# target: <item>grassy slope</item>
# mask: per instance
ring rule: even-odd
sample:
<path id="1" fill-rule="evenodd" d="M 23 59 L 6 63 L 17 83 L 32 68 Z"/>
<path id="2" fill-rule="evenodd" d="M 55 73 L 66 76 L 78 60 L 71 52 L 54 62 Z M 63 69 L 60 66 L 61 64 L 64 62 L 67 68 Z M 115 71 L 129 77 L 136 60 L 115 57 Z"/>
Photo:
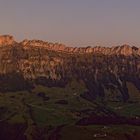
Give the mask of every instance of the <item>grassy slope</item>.
<path id="1" fill-rule="evenodd" d="M 103 133 L 110 133 L 110 135 L 116 133 L 126 133 L 125 130 L 128 132 L 135 131 L 139 131 L 140 133 L 139 127 L 127 126 L 110 126 L 104 129 L 103 130 L 104 126 L 95 126 L 79 127 L 74 125 L 76 121 L 86 116 L 86 113 L 79 115 L 79 111 L 88 109 L 95 110 L 95 113 L 101 113 L 97 109 L 98 107 L 96 103 L 92 103 L 80 97 L 80 94 L 84 92 L 85 88 L 83 84 L 80 84 L 74 81 L 69 85 L 65 88 L 47 88 L 42 86 L 38 86 L 30 93 L 26 91 L 11 93 L 0 93 L 0 110 L 1 108 L 0 121 L 5 120 L 12 124 L 19 123 L 27 123 L 28 127 L 26 133 L 30 138 L 29 132 L 32 132 L 33 128 L 33 123 L 36 123 L 39 127 L 43 127 L 47 126 L 56 127 L 65 124 L 67 125 L 62 129 L 61 136 L 62 134 L 62 140 L 68 139 L 72 132 L 76 140 L 80 134 L 83 138 L 89 136 L 89 139 L 94 137 L 94 134 Z M 127 116 L 140 116 L 140 104 L 137 99 L 137 103 L 132 103 L 108 102 L 107 105 L 108 108 L 122 115 Z M 38 96 L 38 92 L 44 92 L 45 96 L 51 98 L 45 101 L 43 98 Z M 55 102 L 61 100 L 65 100 L 69 103 L 64 105 L 60 104 L 56 104 Z M 139 97 L 136 90 L 136 95 L 132 94 L 133 98 L 130 99 L 134 100 Z M 128 89 L 132 92 L 134 90 Z"/>

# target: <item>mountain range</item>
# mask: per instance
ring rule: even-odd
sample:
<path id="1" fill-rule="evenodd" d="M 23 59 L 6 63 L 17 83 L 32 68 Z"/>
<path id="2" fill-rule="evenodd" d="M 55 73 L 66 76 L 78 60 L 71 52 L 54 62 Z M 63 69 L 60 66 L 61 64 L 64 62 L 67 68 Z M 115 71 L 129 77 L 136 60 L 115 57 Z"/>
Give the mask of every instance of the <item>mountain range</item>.
<path id="1" fill-rule="evenodd" d="M 140 88 L 140 48 L 133 46 L 125 45 L 113 47 L 103 47 L 99 46 L 93 47 L 68 47 L 59 43 L 54 43 L 38 40 L 24 40 L 20 42 L 15 41 L 14 37 L 9 35 L 0 36 L 0 139 L 21 140 L 67 140 L 72 139 L 89 140 L 98 138 L 107 140 L 118 139 L 126 140 L 131 139 L 138 140 L 140 137 Z"/>
<path id="2" fill-rule="evenodd" d="M 129 99 L 129 90 L 128 84 L 133 84 L 139 91 L 140 79 L 140 48 L 125 45 L 114 47 L 95 47 L 77 48 L 67 47 L 64 45 L 57 43 L 52 43 L 46 42 L 39 40 L 25 40 L 19 43 L 15 41 L 13 36 L 8 35 L 0 36 L 0 71 L 1 77 L 0 82 L 2 86 L 0 88 L 2 91 L 9 90 L 14 90 L 28 88 L 32 87 L 37 84 L 39 84 L 51 87 L 56 86 L 64 86 L 73 79 L 84 82 L 84 83 L 88 90 L 88 93 L 86 93 L 86 97 L 90 99 L 95 98 L 98 96 L 105 96 L 105 91 L 112 89 L 118 90 L 118 95 L 115 96 L 121 96 L 124 101 Z M 22 84 L 18 85 L 20 80 Z M 12 86 L 7 86 L 7 84 Z"/>

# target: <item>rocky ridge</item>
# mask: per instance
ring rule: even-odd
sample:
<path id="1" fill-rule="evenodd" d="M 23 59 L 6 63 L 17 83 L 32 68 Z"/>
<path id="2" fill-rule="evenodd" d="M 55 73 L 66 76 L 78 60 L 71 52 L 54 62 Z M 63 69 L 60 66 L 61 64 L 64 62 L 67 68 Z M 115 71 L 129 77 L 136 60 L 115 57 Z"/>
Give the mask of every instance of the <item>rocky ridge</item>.
<path id="1" fill-rule="evenodd" d="M 69 53 L 79 53 L 81 54 L 86 53 L 90 53 L 97 54 L 95 53 L 106 55 L 123 55 L 127 56 L 132 55 L 140 55 L 140 48 L 134 47 L 136 46 L 131 47 L 131 46 L 125 44 L 125 45 L 113 47 L 109 48 L 111 47 L 100 47 L 102 46 L 90 47 L 91 46 L 82 48 L 78 47 L 68 47 L 62 44 L 56 43 L 51 43 L 38 40 L 24 40 L 24 41 L 20 43 L 22 44 L 24 48 L 35 47 L 39 47 L 48 48 L 46 49 L 50 50 Z"/>
<path id="2" fill-rule="evenodd" d="M 15 43 L 14 37 L 9 35 L 4 35 L 0 36 L 0 46 L 2 46 L 11 45 Z"/>
<path id="3" fill-rule="evenodd" d="M 131 47 L 131 46 L 125 44 L 121 46 L 109 47 L 103 47 L 99 46 L 93 47 L 87 46 L 89 47 L 68 47 L 63 44 L 57 43 L 53 43 L 47 42 L 40 40 L 26 40 L 28 39 L 21 41 L 23 42 L 18 43 L 15 41 L 13 36 L 7 35 L 2 35 L 4 36 L 0 36 L 0 46 L 4 46 L 13 45 L 16 43 L 25 49 L 29 49 L 33 47 L 40 48 L 44 48 L 50 50 L 52 50 L 58 52 L 75 53 L 81 53 L 79 54 L 88 53 L 98 54 L 109 55 L 123 55 L 127 56 L 132 55 L 140 55 L 140 48 L 138 48 L 134 46 Z"/>

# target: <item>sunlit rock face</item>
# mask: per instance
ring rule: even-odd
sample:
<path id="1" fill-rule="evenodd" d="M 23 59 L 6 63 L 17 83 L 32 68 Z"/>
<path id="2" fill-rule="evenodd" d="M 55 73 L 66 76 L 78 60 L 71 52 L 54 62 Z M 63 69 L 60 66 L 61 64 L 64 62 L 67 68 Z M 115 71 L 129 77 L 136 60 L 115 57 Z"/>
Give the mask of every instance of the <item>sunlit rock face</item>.
<path id="1" fill-rule="evenodd" d="M 0 36 L 0 46 L 12 45 L 15 41 L 14 42 L 14 37 L 9 35 L 4 35 Z"/>
<path id="2" fill-rule="evenodd" d="M 86 97 L 91 99 L 97 96 L 97 95 L 101 96 L 105 96 L 105 89 L 107 90 L 111 88 L 116 89 L 122 96 L 124 100 L 127 100 L 129 96 L 127 87 L 126 83 L 129 82 L 133 83 L 140 91 L 140 48 L 132 47 L 128 45 L 124 45 L 115 47 L 99 47 L 101 46 L 80 48 L 68 47 L 62 44 L 58 43 L 51 43 L 39 40 L 25 40 L 19 43 L 14 41 L 13 37 L 8 35 L 9 36 L 0 36 L 0 75 L 4 74 L 9 76 L 9 74 L 17 73 L 23 76 L 27 80 L 35 81 L 38 79 L 45 84 L 53 85 L 49 83 L 53 79 L 53 83 L 62 85 L 66 83 L 69 79 L 76 79 L 84 81 L 85 84 L 90 94 L 86 94 Z M 47 81 L 44 80 L 47 79 Z"/>
<path id="3" fill-rule="evenodd" d="M 139 54 L 140 56 L 140 48 L 135 47 L 131 47 L 128 45 L 124 45 L 110 48 L 108 47 L 99 47 L 101 46 L 93 47 L 78 48 L 68 47 L 59 43 L 51 43 L 39 40 L 25 40 L 19 43 L 16 42 L 12 36 L 8 35 L 3 35 L 5 36 L 0 36 L 0 50 L 0 73 L 5 74 L 7 73 L 18 72 L 22 73 L 24 77 L 30 79 L 34 79 L 38 77 L 44 77 L 54 79 L 60 79 L 66 75 L 66 73 L 70 75 L 71 74 L 73 69 L 81 68 L 81 72 L 84 67 L 85 64 L 87 68 L 92 68 L 88 71 L 95 71 L 95 69 L 98 69 L 98 65 L 102 66 L 105 62 L 106 63 L 105 68 L 113 72 L 118 73 L 120 70 L 120 65 L 122 65 L 121 71 L 125 71 L 126 72 L 131 70 L 135 68 L 139 71 L 140 65 Z M 96 57 L 96 55 L 100 55 L 101 63 L 97 58 L 96 63 L 92 57 Z M 115 59 L 113 63 L 112 62 L 113 59 Z M 78 66 L 80 62 L 80 67 L 78 67 Z M 76 64 L 77 64 L 77 68 L 75 68 Z M 101 69 L 97 70 L 101 72 Z M 134 58 L 137 57 L 137 59 Z M 122 58 L 120 57 L 123 56 Z"/>
<path id="4" fill-rule="evenodd" d="M 77 47 L 68 47 L 62 44 L 58 43 L 51 43 L 39 40 L 25 40 L 20 43 L 23 47 L 23 48 L 28 49 L 33 47 L 40 48 L 44 48 L 50 50 L 52 50 L 58 52 L 75 53 L 82 54 L 86 54 L 84 53 L 88 54 L 90 53 L 95 54 L 112 55 L 122 55 L 126 56 L 135 55 L 140 55 L 140 48 L 134 47 L 134 46 L 132 47 L 128 45 L 125 44 L 125 45 L 114 47 L 108 48 L 110 47 L 100 47 L 102 46 L 90 47 L 91 46 L 83 48 Z"/>

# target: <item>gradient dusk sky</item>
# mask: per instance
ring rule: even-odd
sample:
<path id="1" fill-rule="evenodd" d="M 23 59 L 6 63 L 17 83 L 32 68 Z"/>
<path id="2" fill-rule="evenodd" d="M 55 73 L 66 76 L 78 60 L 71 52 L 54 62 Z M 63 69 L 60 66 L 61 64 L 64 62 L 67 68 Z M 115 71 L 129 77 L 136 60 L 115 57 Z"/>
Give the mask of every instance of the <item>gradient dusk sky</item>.
<path id="1" fill-rule="evenodd" d="M 60 42 L 65 44 L 69 46 L 76 46 L 81 47 L 90 45 L 92 46 L 99 45 L 106 46 L 110 46 L 126 44 L 140 46 L 140 0 L 0 0 L 0 34 L 10 34 L 15 36 L 16 40 L 20 41 L 26 38 L 31 39 L 40 39 L 52 42 Z"/>

